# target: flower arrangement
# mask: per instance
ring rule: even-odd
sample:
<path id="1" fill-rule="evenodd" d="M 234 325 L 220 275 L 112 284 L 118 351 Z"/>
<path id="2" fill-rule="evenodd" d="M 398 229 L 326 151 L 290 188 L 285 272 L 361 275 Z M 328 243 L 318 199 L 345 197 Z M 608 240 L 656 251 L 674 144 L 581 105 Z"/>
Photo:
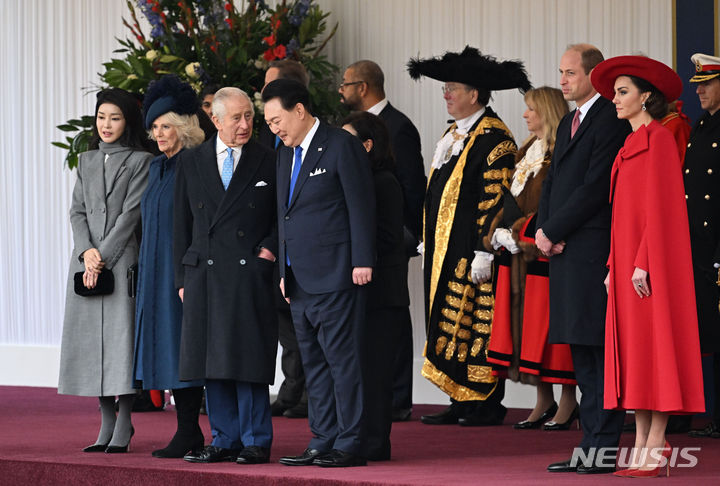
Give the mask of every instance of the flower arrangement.
<path id="1" fill-rule="evenodd" d="M 326 87 L 334 85 L 338 67 L 329 62 L 322 51 L 337 30 L 337 24 L 326 35 L 328 15 L 310 0 L 282 0 L 274 7 L 268 6 L 264 0 L 244 0 L 240 9 L 230 0 L 126 0 L 131 18 L 122 20 L 133 38 L 118 41 L 121 47 L 113 51 L 125 57 L 103 63 L 104 72 L 99 73 L 102 87 L 118 87 L 142 96 L 151 81 L 171 72 L 189 83 L 198 93 L 205 84 L 240 87 L 256 101 L 256 125 L 263 122 L 259 92 L 264 84 L 264 74 L 270 61 L 289 58 L 301 62 L 310 74 L 311 82 L 309 89 L 314 110 L 318 116 L 332 119 L 344 112 L 339 97 Z M 66 136 L 66 142 L 51 142 L 56 146 L 68 151 L 65 160 L 71 170 L 77 165 L 78 154 L 88 149 L 94 117 L 84 116 L 57 126 L 63 132 L 79 132 L 72 136 Z M 152 28 L 147 36 L 140 27 L 138 12 L 146 18 Z"/>

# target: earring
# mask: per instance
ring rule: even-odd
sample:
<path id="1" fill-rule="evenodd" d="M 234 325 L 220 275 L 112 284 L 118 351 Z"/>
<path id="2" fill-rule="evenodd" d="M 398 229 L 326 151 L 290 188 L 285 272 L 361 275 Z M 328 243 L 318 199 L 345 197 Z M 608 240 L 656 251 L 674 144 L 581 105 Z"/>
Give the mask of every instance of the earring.
<path id="1" fill-rule="evenodd" d="M 645 102 L 642 102 L 642 111 L 646 111 L 646 106 Z"/>

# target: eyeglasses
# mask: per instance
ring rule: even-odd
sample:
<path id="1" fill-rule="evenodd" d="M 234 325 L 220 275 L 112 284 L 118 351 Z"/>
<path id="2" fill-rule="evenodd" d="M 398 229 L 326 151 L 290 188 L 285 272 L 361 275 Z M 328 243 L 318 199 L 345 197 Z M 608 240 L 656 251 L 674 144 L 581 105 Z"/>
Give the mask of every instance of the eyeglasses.
<path id="1" fill-rule="evenodd" d="M 354 82 L 345 82 L 340 84 L 339 87 L 340 90 L 344 90 L 347 86 L 355 85 L 363 83 L 365 83 L 365 81 L 356 81 Z"/>
<path id="2" fill-rule="evenodd" d="M 442 86 L 442 88 L 441 88 L 444 95 L 450 93 L 450 94 L 457 90 L 461 88 L 461 86 Z"/>

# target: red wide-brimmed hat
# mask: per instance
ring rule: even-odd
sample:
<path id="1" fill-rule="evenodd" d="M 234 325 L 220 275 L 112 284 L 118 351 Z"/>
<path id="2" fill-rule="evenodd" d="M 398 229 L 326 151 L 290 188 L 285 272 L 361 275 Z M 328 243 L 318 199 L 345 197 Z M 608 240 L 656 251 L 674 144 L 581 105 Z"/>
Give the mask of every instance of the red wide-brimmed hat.
<path id="1" fill-rule="evenodd" d="M 618 56 L 606 60 L 598 64 L 591 72 L 591 82 L 593 86 L 603 97 L 612 100 L 615 94 L 614 89 L 615 81 L 619 76 L 630 75 L 646 80 L 658 89 L 665 97 L 668 103 L 674 101 L 682 94 L 682 81 L 675 71 L 663 63 L 644 56 Z"/>

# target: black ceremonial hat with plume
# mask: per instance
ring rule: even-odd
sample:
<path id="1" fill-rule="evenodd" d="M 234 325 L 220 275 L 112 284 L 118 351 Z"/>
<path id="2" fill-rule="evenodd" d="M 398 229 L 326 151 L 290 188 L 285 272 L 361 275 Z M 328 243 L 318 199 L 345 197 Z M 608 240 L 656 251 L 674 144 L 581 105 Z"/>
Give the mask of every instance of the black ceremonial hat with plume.
<path id="1" fill-rule="evenodd" d="M 460 53 L 446 52 L 443 56 L 422 60 L 418 58 L 411 59 L 406 66 L 411 77 L 416 80 L 423 76 L 445 82 L 459 82 L 482 90 L 493 91 L 517 88 L 523 93 L 532 88 L 522 61 L 507 61 L 499 62 L 493 56 L 482 55 L 478 49 L 468 46 Z"/>
<path id="2" fill-rule="evenodd" d="M 193 89 L 189 84 L 182 81 L 175 75 L 170 74 L 150 83 L 143 101 L 143 111 L 145 114 L 145 121 L 146 129 L 149 129 L 153 122 L 162 115 L 171 111 L 181 115 L 195 115 L 199 107 L 199 103 L 197 95 Z"/>

